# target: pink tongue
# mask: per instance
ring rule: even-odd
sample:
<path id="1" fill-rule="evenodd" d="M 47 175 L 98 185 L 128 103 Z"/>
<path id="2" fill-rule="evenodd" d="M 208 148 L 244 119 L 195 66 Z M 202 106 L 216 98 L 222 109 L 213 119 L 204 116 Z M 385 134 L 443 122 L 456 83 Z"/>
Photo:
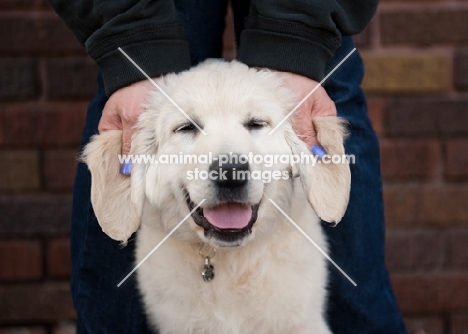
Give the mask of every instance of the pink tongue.
<path id="1" fill-rule="evenodd" d="M 252 215 L 252 211 L 250 206 L 244 204 L 234 203 L 226 203 L 214 207 L 208 208 L 203 208 L 204 215 L 208 222 L 214 226 L 220 229 L 241 229 L 247 226 L 250 220 Z"/>

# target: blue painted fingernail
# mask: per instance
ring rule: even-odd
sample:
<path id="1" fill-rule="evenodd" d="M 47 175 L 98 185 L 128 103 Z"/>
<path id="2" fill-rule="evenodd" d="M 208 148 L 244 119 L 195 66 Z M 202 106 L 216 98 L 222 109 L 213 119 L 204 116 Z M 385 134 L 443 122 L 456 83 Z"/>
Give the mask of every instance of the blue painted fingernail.
<path id="1" fill-rule="evenodd" d="M 120 174 L 125 175 L 130 175 L 132 170 L 132 162 L 130 161 L 126 162 L 125 162 L 120 165 Z"/>
<path id="2" fill-rule="evenodd" d="M 311 147 L 313 148 L 310 149 L 311 153 L 321 159 L 322 158 L 326 155 L 328 154 L 324 147 L 322 145 L 318 144 L 315 145 Z"/>

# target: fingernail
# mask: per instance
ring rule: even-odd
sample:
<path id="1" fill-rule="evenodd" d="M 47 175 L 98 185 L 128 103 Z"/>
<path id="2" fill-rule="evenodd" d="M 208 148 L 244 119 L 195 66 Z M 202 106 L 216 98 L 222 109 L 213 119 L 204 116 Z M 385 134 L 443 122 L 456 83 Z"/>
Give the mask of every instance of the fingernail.
<path id="1" fill-rule="evenodd" d="M 130 175 L 132 170 L 132 163 L 130 160 L 129 162 L 125 162 L 120 165 L 120 174 L 125 175 Z"/>
<path id="2" fill-rule="evenodd" d="M 318 157 L 319 158 L 323 158 L 326 154 L 327 156 L 327 152 L 323 146 L 319 144 L 315 144 L 317 145 L 312 146 L 310 150 L 312 154 Z"/>

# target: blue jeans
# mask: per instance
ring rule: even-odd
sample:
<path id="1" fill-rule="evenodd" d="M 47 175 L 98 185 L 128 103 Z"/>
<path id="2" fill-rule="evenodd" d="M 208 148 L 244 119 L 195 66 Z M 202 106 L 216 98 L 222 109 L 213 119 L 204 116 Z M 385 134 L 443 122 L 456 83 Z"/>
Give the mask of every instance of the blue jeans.
<path id="1" fill-rule="evenodd" d="M 337 106 L 339 115 L 349 120 L 351 136 L 346 143 L 346 153 L 356 155 L 356 164 L 352 165 L 352 184 L 350 202 L 344 220 L 334 229 L 324 223 L 323 228 L 330 242 L 330 256 L 358 283 L 356 288 L 332 266 L 329 267 L 330 277 L 327 317 L 333 333 L 346 334 L 384 333 L 389 334 L 406 333 L 391 287 L 384 263 L 384 225 L 378 142 L 367 115 L 365 98 L 359 86 L 363 73 L 363 66 L 359 55 L 355 53 L 329 78 L 325 85 L 326 90 Z M 104 234 L 98 224 L 90 202 L 90 188 L 91 178 L 86 165 L 79 163 L 75 183 L 71 237 L 73 270 L 72 275 L 72 292 L 74 304 L 78 315 L 77 333 L 150 333 L 136 286 L 135 275 L 131 276 L 119 289 L 116 285 L 134 268 L 134 237 L 125 248 Z M 175 2 L 186 26 L 186 34 L 190 44 L 192 61 L 195 64 L 207 58 L 219 58 L 222 50 L 221 38 L 223 29 L 226 6 L 225 1 L 210 1 L 210 5 L 205 5 L 203 0 L 182 0 Z M 89 106 L 82 144 L 86 145 L 92 135 L 97 133 L 97 127 L 106 99 L 101 78 L 99 78 L 99 90 Z M 350 37 L 344 37 L 341 46 L 327 66 L 327 74 L 354 46 Z M 248 2 L 234 1 L 236 31 L 237 37 L 242 27 L 243 17 L 248 8 Z"/>

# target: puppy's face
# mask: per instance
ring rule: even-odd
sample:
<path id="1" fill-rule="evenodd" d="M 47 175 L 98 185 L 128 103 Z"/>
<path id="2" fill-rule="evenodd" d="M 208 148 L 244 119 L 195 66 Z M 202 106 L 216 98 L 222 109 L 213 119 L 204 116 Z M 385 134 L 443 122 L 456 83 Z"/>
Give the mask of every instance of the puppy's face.
<path id="1" fill-rule="evenodd" d="M 271 207 L 269 198 L 280 200 L 278 194 L 290 193 L 292 184 L 290 164 L 271 161 L 275 157 L 292 155 L 291 148 L 286 141 L 283 127 L 269 134 L 292 107 L 291 94 L 281 87 L 273 73 L 255 71 L 240 64 L 217 63 L 203 65 L 190 72 L 167 78 L 164 89 L 187 115 L 190 119 L 157 91 L 150 99 L 147 110 L 140 118 L 138 133 L 134 141 L 134 153 L 138 154 L 142 143 L 149 143 L 153 140 L 151 152 L 145 151 L 159 160 L 172 156 L 172 164 L 150 164 L 142 171 L 145 187 L 145 195 L 149 203 L 160 212 L 163 228 L 169 232 L 188 212 L 193 211 L 187 223 L 178 228 L 173 236 L 192 241 L 203 241 L 217 247 L 229 247 L 241 245 L 249 240 L 274 230 L 272 213 L 276 213 Z"/>
<path id="2" fill-rule="evenodd" d="M 287 159 L 280 158 L 302 153 L 309 154 L 307 148 L 292 131 L 289 122 L 285 122 L 272 132 L 294 106 L 291 92 L 285 88 L 273 72 L 259 71 L 238 63 L 207 62 L 185 73 L 167 76 L 162 84 L 163 90 L 176 102 L 176 106 L 157 90 L 150 96 L 145 111 L 140 117 L 132 144 L 132 154 L 141 157 L 149 157 L 150 161 L 134 163 L 131 179 L 120 176 L 110 178 L 97 170 L 110 167 L 111 161 L 100 167 L 96 160 L 99 156 L 118 154 L 119 147 L 103 153 L 102 145 L 112 146 L 118 144 L 117 134 L 104 134 L 97 137 L 85 150 L 84 157 L 93 175 L 93 206 L 103 230 L 115 239 L 125 241 L 138 226 L 143 214 L 143 223 L 155 225 L 168 233 L 191 212 L 187 221 L 178 228 L 173 237 L 192 242 L 204 242 L 216 247 L 235 247 L 274 232 L 280 214 L 268 199 L 272 199 L 287 211 L 293 189 L 294 177 L 300 175 L 306 196 L 317 213 L 325 220 L 338 222 L 345 211 L 349 190 L 349 166 L 291 166 Z M 343 153 L 343 127 L 336 117 L 315 123 L 320 140 L 330 153 Z M 131 203 L 122 206 L 109 204 L 97 198 L 114 182 L 119 182 L 120 199 L 106 198 L 121 204 L 127 200 Z M 126 208 L 134 214 L 119 213 Z M 126 216 L 127 222 L 122 225 L 121 216 Z"/>

